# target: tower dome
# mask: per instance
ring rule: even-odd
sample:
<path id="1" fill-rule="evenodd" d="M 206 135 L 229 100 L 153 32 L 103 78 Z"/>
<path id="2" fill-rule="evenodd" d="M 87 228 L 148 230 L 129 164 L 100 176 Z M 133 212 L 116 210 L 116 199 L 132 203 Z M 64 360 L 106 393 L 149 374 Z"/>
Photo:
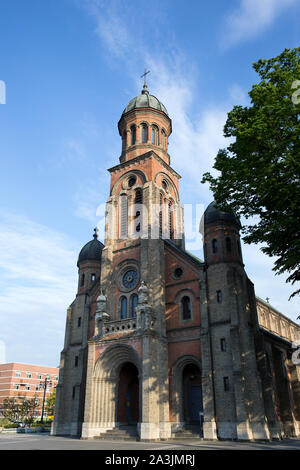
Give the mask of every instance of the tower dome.
<path id="1" fill-rule="evenodd" d="M 122 141 L 122 152 L 120 158 L 120 163 L 127 161 L 145 154 L 150 151 L 153 151 L 168 164 L 170 164 L 170 158 L 168 154 L 168 139 L 172 132 L 172 122 L 169 116 L 166 108 L 159 99 L 149 93 L 146 82 L 141 92 L 141 94 L 131 99 L 125 108 L 118 123 L 118 128 Z"/>
<path id="2" fill-rule="evenodd" d="M 217 205 L 215 201 L 212 201 L 207 208 L 204 213 L 204 223 L 205 225 L 218 222 L 223 222 L 232 223 L 238 226 L 239 227 L 241 227 L 240 221 L 238 217 L 232 212 L 227 212 L 220 209 Z"/>
<path id="3" fill-rule="evenodd" d="M 168 116 L 168 113 L 166 107 L 154 96 L 149 94 L 149 92 L 147 88 L 147 85 L 144 85 L 143 89 L 140 95 L 137 96 L 130 100 L 128 104 L 124 110 L 122 114 L 122 116 L 128 112 L 134 109 L 139 108 L 150 108 L 163 112 Z"/>
<path id="4" fill-rule="evenodd" d="M 101 261 L 102 253 L 104 246 L 98 239 L 97 233 L 97 229 L 95 229 L 95 232 L 93 236 L 93 240 L 89 241 L 81 250 L 79 254 L 77 265 L 82 262 L 90 260 L 95 261 Z"/>

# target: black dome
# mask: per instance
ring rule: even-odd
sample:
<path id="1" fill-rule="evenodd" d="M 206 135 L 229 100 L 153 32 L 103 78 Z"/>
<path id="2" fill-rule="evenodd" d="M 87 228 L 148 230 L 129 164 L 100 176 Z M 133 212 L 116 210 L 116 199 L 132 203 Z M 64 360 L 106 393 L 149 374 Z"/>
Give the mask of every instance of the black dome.
<path id="1" fill-rule="evenodd" d="M 223 211 L 219 209 L 215 201 L 211 202 L 205 211 L 204 216 L 204 223 L 207 224 L 223 221 L 228 223 L 232 223 L 238 226 L 239 227 L 241 227 L 240 221 L 238 217 L 233 213 Z"/>
<path id="2" fill-rule="evenodd" d="M 97 236 L 95 233 L 94 238 L 94 239 L 88 242 L 80 251 L 77 264 L 87 260 L 100 261 L 101 261 L 102 253 L 104 246 L 97 238 Z"/>

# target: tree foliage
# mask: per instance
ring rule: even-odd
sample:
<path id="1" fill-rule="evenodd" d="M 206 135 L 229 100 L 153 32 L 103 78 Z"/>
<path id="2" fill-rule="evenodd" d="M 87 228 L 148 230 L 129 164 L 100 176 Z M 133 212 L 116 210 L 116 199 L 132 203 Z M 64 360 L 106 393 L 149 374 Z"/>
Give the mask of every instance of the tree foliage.
<path id="1" fill-rule="evenodd" d="M 31 398 L 27 398 L 22 396 L 10 398 L 3 400 L 2 408 L 3 406 L 2 412 L 3 416 L 11 421 L 20 421 L 23 423 L 31 424 L 34 419 L 34 411 L 38 408 L 40 400 L 36 397 Z"/>
<path id="2" fill-rule="evenodd" d="M 46 401 L 46 405 L 45 408 L 48 415 L 54 415 L 55 402 L 56 394 L 56 388 L 54 388 L 50 396 Z"/>
<path id="3" fill-rule="evenodd" d="M 208 173 L 203 174 L 202 183 L 209 182 L 216 201 L 224 210 L 229 209 L 246 218 L 256 217 L 243 226 L 244 239 L 246 243 L 263 243 L 262 251 L 268 255 L 276 258 L 273 269 L 276 274 L 287 274 L 287 282 L 295 283 L 300 280 L 300 125 L 299 118 L 300 100 L 300 48 L 286 49 L 278 56 L 268 60 L 259 60 L 252 65 L 260 77 L 260 82 L 254 85 L 249 93 L 251 106 L 235 106 L 228 114 L 223 136 L 231 138 L 231 142 L 226 149 L 220 149 L 215 160 L 214 168 L 222 173 L 217 178 Z M 296 289 L 289 298 L 299 294 L 300 290 Z"/>

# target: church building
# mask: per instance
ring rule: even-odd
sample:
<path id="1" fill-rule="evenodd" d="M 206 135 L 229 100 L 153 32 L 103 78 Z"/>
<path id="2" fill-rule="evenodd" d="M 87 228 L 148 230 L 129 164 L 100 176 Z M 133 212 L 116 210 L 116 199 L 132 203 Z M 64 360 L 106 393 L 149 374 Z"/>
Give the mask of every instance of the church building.
<path id="1" fill-rule="evenodd" d="M 73 435 L 86 439 L 116 435 L 129 435 L 141 440 L 169 439 L 187 435 L 207 439 L 268 440 L 300 435 L 300 363 L 295 344 L 300 338 L 300 327 L 266 302 L 256 297 L 253 284 L 245 272 L 240 241 L 240 220 L 233 214 L 222 212 L 213 201 L 206 209 L 201 223 L 204 247 L 204 262 L 185 250 L 184 231 L 184 216 L 179 195 L 179 175 L 171 166 L 168 143 L 172 130 L 172 122 L 164 105 L 148 91 L 145 83 L 141 94 L 130 101 L 124 110 L 118 124 L 122 147 L 119 163 L 108 170 L 111 177 L 109 195 L 106 207 L 106 227 L 104 244 L 99 241 L 96 229 L 92 240 L 83 247 L 78 258 L 78 290 L 75 299 L 67 311 L 64 347 L 62 351 L 53 430 L 53 435 Z"/>

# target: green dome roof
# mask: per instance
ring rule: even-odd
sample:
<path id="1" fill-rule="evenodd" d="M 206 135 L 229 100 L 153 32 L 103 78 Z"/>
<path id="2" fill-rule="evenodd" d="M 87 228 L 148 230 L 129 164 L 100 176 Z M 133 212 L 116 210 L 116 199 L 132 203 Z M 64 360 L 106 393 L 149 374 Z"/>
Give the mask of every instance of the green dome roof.
<path id="1" fill-rule="evenodd" d="M 139 108 L 150 108 L 158 110 L 164 112 L 168 117 L 168 113 L 167 110 L 163 104 L 154 96 L 149 94 L 147 87 L 144 86 L 144 88 L 141 93 L 141 94 L 130 100 L 128 104 L 124 110 L 122 114 L 124 114 L 134 109 Z"/>
<path id="2" fill-rule="evenodd" d="M 85 261 L 89 260 L 96 261 L 101 261 L 102 253 L 104 246 L 97 238 L 97 234 L 95 233 L 93 237 L 94 237 L 94 239 L 88 242 L 81 250 L 79 254 L 77 265 L 82 262 Z"/>

